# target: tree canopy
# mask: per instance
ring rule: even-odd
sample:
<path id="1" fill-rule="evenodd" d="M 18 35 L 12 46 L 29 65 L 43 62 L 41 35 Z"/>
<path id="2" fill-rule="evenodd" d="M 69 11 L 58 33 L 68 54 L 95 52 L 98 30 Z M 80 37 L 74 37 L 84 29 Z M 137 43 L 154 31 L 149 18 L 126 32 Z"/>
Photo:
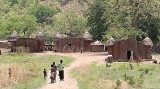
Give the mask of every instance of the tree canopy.
<path id="1" fill-rule="evenodd" d="M 106 40 L 112 36 L 114 38 L 118 40 L 123 39 L 133 38 L 139 40 L 143 40 L 147 36 L 152 39 L 154 44 L 159 43 L 160 37 L 160 32 L 159 28 L 160 24 L 160 1 L 158 0 L 101 0 L 67 0 L 67 3 L 63 4 L 60 0 L 0 0 L 0 39 L 7 39 L 14 30 L 18 32 L 21 37 L 34 37 L 36 32 L 42 31 L 45 35 L 45 39 L 51 41 L 54 33 L 59 32 L 67 35 L 73 37 L 81 37 L 85 31 L 89 31 L 93 36 L 93 40 Z"/>

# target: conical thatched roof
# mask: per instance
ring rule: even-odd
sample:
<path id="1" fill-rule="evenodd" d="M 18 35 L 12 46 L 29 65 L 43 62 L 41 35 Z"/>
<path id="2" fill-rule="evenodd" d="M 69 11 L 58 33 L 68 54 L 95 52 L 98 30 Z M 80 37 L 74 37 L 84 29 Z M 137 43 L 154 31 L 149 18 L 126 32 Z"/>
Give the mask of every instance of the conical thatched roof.
<path id="1" fill-rule="evenodd" d="M 85 32 L 83 36 L 83 38 L 87 39 L 88 40 L 92 40 L 92 36 L 89 32 Z"/>
<path id="2" fill-rule="evenodd" d="M 37 32 L 39 33 L 35 36 L 38 37 L 44 37 L 44 34 L 41 32 Z"/>
<path id="3" fill-rule="evenodd" d="M 148 37 L 146 37 L 143 41 L 144 45 L 149 46 L 153 46 L 152 40 Z"/>
<path id="4" fill-rule="evenodd" d="M 107 46 L 111 46 L 114 45 L 115 41 L 116 40 L 112 37 L 108 39 L 106 44 Z"/>
<path id="5" fill-rule="evenodd" d="M 39 32 L 37 33 L 35 38 L 39 40 L 44 40 L 44 34 L 41 32 Z"/>
<path id="6" fill-rule="evenodd" d="M 96 41 L 90 44 L 93 45 L 104 45 L 104 44 L 97 40 L 98 41 Z"/>
<path id="7" fill-rule="evenodd" d="M 58 32 L 57 32 L 55 36 L 55 38 L 63 38 L 63 35 Z"/>
<path id="8" fill-rule="evenodd" d="M 9 41 L 17 41 L 17 40 L 19 37 L 17 32 L 15 31 L 13 31 L 8 40 Z"/>
<path id="9" fill-rule="evenodd" d="M 15 31 L 13 31 L 11 35 L 10 36 L 10 37 L 15 38 L 19 37 L 17 32 Z"/>

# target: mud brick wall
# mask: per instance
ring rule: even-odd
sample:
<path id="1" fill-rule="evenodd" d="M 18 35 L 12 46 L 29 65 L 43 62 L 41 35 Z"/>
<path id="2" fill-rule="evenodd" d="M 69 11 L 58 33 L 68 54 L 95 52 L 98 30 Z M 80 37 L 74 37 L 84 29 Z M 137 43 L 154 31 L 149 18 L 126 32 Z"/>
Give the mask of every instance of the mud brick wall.
<path id="1" fill-rule="evenodd" d="M 41 52 L 41 50 L 40 45 L 41 45 L 39 40 L 38 40 L 31 38 L 22 38 L 18 39 L 16 43 L 16 47 L 21 46 L 25 46 L 29 47 L 29 51 L 32 52 Z"/>
<path id="2" fill-rule="evenodd" d="M 113 54 L 113 59 L 116 60 L 120 59 L 120 41 L 116 41 L 114 44 L 112 54 L 113 52 L 112 56 Z"/>
<path id="3" fill-rule="evenodd" d="M 7 42 L 0 42 L 0 48 L 10 48 L 10 44 Z"/>
<path id="4" fill-rule="evenodd" d="M 91 41 L 87 41 L 83 38 L 77 38 L 67 37 L 65 38 L 61 38 L 54 41 L 55 46 L 55 50 L 58 52 L 80 52 L 81 48 L 82 48 L 83 51 L 91 51 L 91 45 L 90 47 Z"/>
<path id="5" fill-rule="evenodd" d="M 149 46 L 145 46 L 145 59 L 152 59 L 152 55 L 150 54 L 152 54 L 151 49 L 151 47 Z"/>
<path id="6" fill-rule="evenodd" d="M 90 51 L 95 52 L 103 52 L 104 50 L 104 45 L 95 45 L 91 46 L 91 48 L 92 50 Z"/>
<path id="7" fill-rule="evenodd" d="M 133 58 L 134 58 L 139 55 L 141 55 L 139 56 L 143 59 L 150 59 L 152 58 L 151 53 L 152 53 L 151 51 L 151 47 L 149 46 L 145 46 L 142 41 L 137 41 L 134 39 L 130 39 L 126 40 L 116 41 L 112 47 L 107 47 L 109 48 L 109 52 L 112 52 L 113 58 L 115 60 L 121 59 L 125 61 L 128 61 L 127 56 L 127 51 L 132 51 L 133 53 Z"/>
<path id="8" fill-rule="evenodd" d="M 141 58 L 143 59 L 147 58 L 145 57 L 146 53 L 145 50 L 145 46 L 142 41 L 139 41 L 138 44 L 138 52 Z"/>

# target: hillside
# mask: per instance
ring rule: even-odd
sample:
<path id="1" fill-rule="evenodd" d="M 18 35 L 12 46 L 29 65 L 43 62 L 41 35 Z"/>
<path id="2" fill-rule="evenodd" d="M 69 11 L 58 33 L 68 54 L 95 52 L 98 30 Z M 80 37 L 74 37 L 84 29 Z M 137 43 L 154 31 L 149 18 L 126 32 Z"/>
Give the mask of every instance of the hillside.
<path id="1" fill-rule="evenodd" d="M 160 1 L 158 0 L 151 1 L 145 0 L 0 0 L 0 39 L 7 39 L 14 30 L 18 33 L 20 37 L 34 37 L 39 31 L 43 32 L 47 41 L 51 41 L 55 33 L 58 32 L 65 34 L 68 34 L 74 36 L 79 36 L 86 31 L 89 31 L 93 36 L 93 40 L 100 40 L 105 41 L 112 36 L 113 38 L 118 39 L 124 39 L 133 38 L 138 40 L 142 40 L 147 36 L 153 40 L 153 43 L 159 43 L 160 30 L 158 29 L 160 25 L 160 18 L 159 14 L 160 10 Z"/>

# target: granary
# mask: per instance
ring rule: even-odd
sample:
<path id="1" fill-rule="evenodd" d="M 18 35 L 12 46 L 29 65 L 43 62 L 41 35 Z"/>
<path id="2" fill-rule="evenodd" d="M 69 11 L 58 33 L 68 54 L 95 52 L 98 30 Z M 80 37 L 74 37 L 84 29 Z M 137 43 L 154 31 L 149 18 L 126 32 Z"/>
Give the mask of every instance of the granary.
<path id="1" fill-rule="evenodd" d="M 8 41 L 11 42 L 11 52 L 17 52 L 17 48 L 19 47 L 23 47 L 28 48 L 28 52 L 43 52 L 44 48 L 44 37 L 42 33 L 40 32 L 37 34 L 35 38 L 20 38 L 17 33 L 18 32 L 14 31 L 9 38 Z"/>
<path id="2" fill-rule="evenodd" d="M 69 37 L 63 34 L 60 34 L 58 31 L 56 35 L 55 34 L 54 40 L 55 52 L 80 52 L 91 51 L 91 45 L 89 45 L 93 42 L 92 37 L 90 34 L 91 33 L 85 32 L 84 35 L 81 37 Z"/>
<path id="3" fill-rule="evenodd" d="M 13 31 L 8 40 L 9 43 L 10 41 L 11 45 L 11 52 L 15 52 L 15 50 L 17 39 L 19 39 L 18 33 L 15 31 Z"/>
<path id="4" fill-rule="evenodd" d="M 152 54 L 151 49 L 153 45 L 152 40 L 150 38 L 146 37 L 143 41 L 138 41 L 134 39 L 120 40 L 116 41 L 112 38 L 111 38 L 107 41 L 108 51 L 109 54 L 113 55 L 114 62 L 115 61 L 120 61 L 118 60 L 124 61 L 128 61 L 132 55 L 134 59 L 138 57 L 136 56 L 140 56 L 140 57 L 145 60 L 150 59 L 152 59 L 151 52 Z"/>
<path id="5" fill-rule="evenodd" d="M 105 45 L 99 41 L 98 40 L 96 41 L 91 44 L 91 51 L 94 52 L 103 52 L 104 51 Z"/>

